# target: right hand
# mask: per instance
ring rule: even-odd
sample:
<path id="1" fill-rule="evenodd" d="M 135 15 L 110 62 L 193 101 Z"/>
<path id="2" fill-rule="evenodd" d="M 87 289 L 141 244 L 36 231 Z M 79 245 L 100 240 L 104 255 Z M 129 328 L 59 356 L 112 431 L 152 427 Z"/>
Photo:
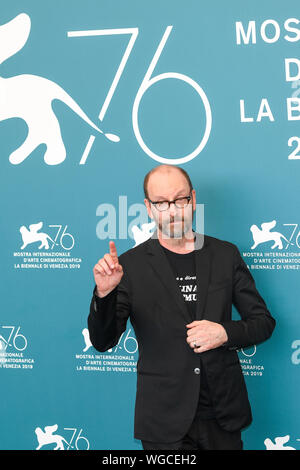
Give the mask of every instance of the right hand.
<path id="1" fill-rule="evenodd" d="M 120 282 L 123 275 L 123 267 L 119 264 L 118 259 L 116 247 L 114 242 L 110 240 L 109 245 L 109 253 L 106 253 L 103 258 L 101 258 L 95 266 L 93 270 L 95 282 L 97 286 L 97 295 L 100 297 L 104 297 L 116 287 Z"/>

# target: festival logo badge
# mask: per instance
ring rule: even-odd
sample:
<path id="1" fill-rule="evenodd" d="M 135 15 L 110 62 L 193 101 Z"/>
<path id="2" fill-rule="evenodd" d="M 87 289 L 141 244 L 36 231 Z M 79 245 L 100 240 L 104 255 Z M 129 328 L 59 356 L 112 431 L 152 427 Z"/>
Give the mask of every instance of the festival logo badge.
<path id="1" fill-rule="evenodd" d="M 300 269 L 300 228 L 298 223 L 284 223 L 279 225 L 276 219 L 258 224 L 253 224 L 249 227 L 252 240 L 252 244 L 248 252 L 244 251 L 242 255 L 250 270 L 264 270 L 279 271 L 296 270 Z"/>
<path id="2" fill-rule="evenodd" d="M 23 331 L 22 327 L 19 325 L 2 325 L 0 328 L 0 369 L 12 369 L 33 370 L 35 364 L 35 360 L 31 356 L 27 354 L 28 340 Z"/>
<path id="3" fill-rule="evenodd" d="M 90 340 L 88 328 L 84 328 L 82 331 L 83 342 L 84 346 L 81 352 L 75 353 L 76 367 L 76 371 L 87 372 L 92 372 L 131 373 L 135 373 L 136 371 L 138 351 L 138 344 L 132 328 L 129 324 L 126 330 L 121 336 L 117 344 L 117 345 L 103 353 L 99 352 L 94 349 Z"/>
<path id="4" fill-rule="evenodd" d="M 89 450 L 90 444 L 87 438 L 82 435 L 82 429 L 65 427 L 60 433 L 55 432 L 58 430 L 58 426 L 59 425 L 55 424 L 50 426 L 45 426 L 43 430 L 40 426 L 35 428 L 35 432 L 38 445 L 35 450 L 43 449 L 48 450 Z"/>
<path id="5" fill-rule="evenodd" d="M 14 269 L 81 269 L 82 258 L 72 253 L 75 247 L 75 240 L 74 236 L 68 229 L 68 225 L 54 224 L 48 225 L 47 229 L 41 231 L 45 223 L 41 222 L 29 224 L 28 229 L 25 225 L 19 226 L 20 240 L 20 251 L 13 252 L 14 260 Z"/>

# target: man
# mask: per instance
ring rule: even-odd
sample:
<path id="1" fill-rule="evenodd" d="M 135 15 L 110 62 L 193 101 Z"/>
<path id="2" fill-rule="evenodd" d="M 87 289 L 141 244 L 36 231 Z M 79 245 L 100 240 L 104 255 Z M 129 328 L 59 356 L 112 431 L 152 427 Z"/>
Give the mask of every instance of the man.
<path id="1" fill-rule="evenodd" d="M 193 215 L 196 209 L 196 194 L 188 175 L 182 168 L 168 165 L 158 165 L 147 174 L 144 181 L 145 201 L 149 217 L 155 221 L 157 229 L 150 239 L 118 256 L 114 242 L 109 241 L 109 250 L 94 267 L 95 286 L 88 321 L 91 342 L 98 351 L 105 351 L 116 345 L 126 326 L 129 315 L 139 346 L 139 357 L 137 365 L 137 389 L 135 411 L 135 438 L 141 439 L 144 450 L 153 449 L 177 449 L 242 450 L 241 429 L 250 424 L 252 417 L 243 375 L 236 350 L 264 341 L 271 336 L 275 322 L 256 288 L 254 280 L 235 245 L 206 235 L 202 236 L 192 230 Z M 232 321 L 232 303 L 237 308 L 242 320 Z"/>

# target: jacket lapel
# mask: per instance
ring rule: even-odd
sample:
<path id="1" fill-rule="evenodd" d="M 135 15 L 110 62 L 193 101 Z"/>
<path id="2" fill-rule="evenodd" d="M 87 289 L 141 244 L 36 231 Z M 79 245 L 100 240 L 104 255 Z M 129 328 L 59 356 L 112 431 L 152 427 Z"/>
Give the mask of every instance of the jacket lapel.
<path id="1" fill-rule="evenodd" d="M 211 262 L 211 253 L 207 239 L 204 236 L 204 244 L 202 248 L 195 249 L 196 274 L 197 290 L 197 301 L 196 316 L 196 320 L 202 320 L 206 303 L 208 288 L 210 280 Z"/>
<path id="2" fill-rule="evenodd" d="M 157 229 L 148 241 L 146 245 L 149 261 L 159 279 L 168 291 L 170 302 L 174 302 L 182 315 L 189 324 L 192 320 L 182 294 L 179 288 L 173 272 L 166 255 L 157 237 Z M 208 241 L 205 236 L 201 235 L 196 232 L 193 233 L 196 235 L 195 248 L 196 280 L 197 286 L 196 320 L 200 320 L 202 318 L 205 306 L 210 275 L 210 253 Z"/>

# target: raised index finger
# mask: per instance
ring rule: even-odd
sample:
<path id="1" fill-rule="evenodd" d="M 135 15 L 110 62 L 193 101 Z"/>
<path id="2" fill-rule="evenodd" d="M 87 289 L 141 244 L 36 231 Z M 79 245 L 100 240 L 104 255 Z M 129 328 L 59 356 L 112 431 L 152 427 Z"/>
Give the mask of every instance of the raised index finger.
<path id="1" fill-rule="evenodd" d="M 116 247 L 114 242 L 113 241 L 109 241 L 109 246 L 110 252 L 109 250 L 111 257 L 112 257 L 114 262 L 118 262 L 118 259 Z"/>

